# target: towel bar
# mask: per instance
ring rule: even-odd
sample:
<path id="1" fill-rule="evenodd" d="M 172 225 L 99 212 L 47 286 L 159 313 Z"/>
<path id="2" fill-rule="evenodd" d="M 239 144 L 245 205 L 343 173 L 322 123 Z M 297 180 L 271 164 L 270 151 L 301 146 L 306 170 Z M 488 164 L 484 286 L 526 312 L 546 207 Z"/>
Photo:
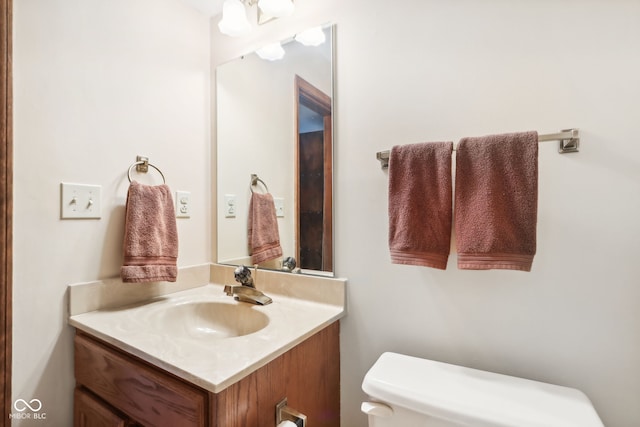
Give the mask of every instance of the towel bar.
<path id="1" fill-rule="evenodd" d="M 578 152 L 580 139 L 579 136 L 579 130 L 575 128 L 563 130 L 557 133 L 539 135 L 538 140 L 540 142 L 555 141 L 559 141 L 559 153 L 563 154 L 567 153 Z M 382 168 L 388 168 L 390 150 L 376 152 L 376 157 L 381 163 Z M 454 146 L 453 150 L 455 151 L 456 147 Z"/>

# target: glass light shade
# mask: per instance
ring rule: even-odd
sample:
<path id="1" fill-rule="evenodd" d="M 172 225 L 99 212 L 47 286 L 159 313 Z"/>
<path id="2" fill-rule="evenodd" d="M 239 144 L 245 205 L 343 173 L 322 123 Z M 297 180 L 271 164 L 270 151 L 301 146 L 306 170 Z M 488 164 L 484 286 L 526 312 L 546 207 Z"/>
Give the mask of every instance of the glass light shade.
<path id="1" fill-rule="evenodd" d="M 324 43 L 326 39 L 324 32 L 320 26 L 314 27 L 297 34 L 294 38 L 297 41 L 306 46 L 318 46 Z"/>
<path id="2" fill-rule="evenodd" d="M 290 0 L 259 0 L 258 6 L 264 14 L 269 16 L 276 17 L 282 17 L 292 15 L 294 8 L 293 2 Z"/>
<path id="3" fill-rule="evenodd" d="M 248 33 L 251 28 L 246 15 L 246 11 L 244 6 L 240 0 L 224 0 L 222 18 L 218 24 L 219 30 L 224 34 L 234 37 L 240 36 Z"/>
<path id="4" fill-rule="evenodd" d="M 271 61 L 279 60 L 283 58 L 285 54 L 284 50 L 279 42 L 275 42 L 267 45 L 257 50 L 256 49 L 256 53 L 260 58 Z"/>

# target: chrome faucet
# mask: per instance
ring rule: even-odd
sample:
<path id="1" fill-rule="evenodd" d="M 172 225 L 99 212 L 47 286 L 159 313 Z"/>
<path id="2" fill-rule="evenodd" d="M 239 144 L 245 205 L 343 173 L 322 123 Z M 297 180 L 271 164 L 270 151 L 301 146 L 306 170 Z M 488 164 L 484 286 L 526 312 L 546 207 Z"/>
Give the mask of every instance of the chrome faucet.
<path id="1" fill-rule="evenodd" d="M 233 296 L 235 300 L 260 305 L 266 305 L 271 303 L 272 299 L 260 291 L 255 288 L 254 279 L 251 275 L 250 269 L 243 265 L 236 268 L 234 272 L 235 280 L 241 284 L 239 285 L 225 285 L 224 292 L 229 296 Z"/>

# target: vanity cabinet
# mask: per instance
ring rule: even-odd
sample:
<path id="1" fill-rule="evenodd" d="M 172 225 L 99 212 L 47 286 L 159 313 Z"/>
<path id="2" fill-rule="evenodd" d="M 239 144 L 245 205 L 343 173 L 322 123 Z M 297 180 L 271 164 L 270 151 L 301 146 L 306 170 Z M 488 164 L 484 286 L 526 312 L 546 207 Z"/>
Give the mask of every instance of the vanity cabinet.
<path id="1" fill-rule="evenodd" d="M 75 339 L 75 372 L 76 382 L 74 416 L 74 427 L 148 426 L 153 427 L 276 427 L 275 407 L 286 396 L 289 406 L 307 416 L 307 425 L 315 427 L 336 427 L 340 426 L 339 357 L 339 322 L 334 322 L 261 368 L 218 393 L 212 393 L 81 331 L 77 331 Z"/>

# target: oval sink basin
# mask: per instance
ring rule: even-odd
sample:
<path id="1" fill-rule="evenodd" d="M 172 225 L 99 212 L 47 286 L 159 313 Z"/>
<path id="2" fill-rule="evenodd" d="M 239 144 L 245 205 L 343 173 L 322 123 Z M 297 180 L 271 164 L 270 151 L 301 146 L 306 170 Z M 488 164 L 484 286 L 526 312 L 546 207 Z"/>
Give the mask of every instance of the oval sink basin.
<path id="1" fill-rule="evenodd" d="M 174 305 L 162 311 L 156 312 L 153 321 L 158 321 L 158 325 L 164 333 L 180 337 L 186 335 L 196 338 L 205 339 L 217 339 L 244 336 L 259 331 L 268 325 L 269 317 L 248 304 L 233 304 L 207 301 L 209 302 L 191 302 Z"/>

